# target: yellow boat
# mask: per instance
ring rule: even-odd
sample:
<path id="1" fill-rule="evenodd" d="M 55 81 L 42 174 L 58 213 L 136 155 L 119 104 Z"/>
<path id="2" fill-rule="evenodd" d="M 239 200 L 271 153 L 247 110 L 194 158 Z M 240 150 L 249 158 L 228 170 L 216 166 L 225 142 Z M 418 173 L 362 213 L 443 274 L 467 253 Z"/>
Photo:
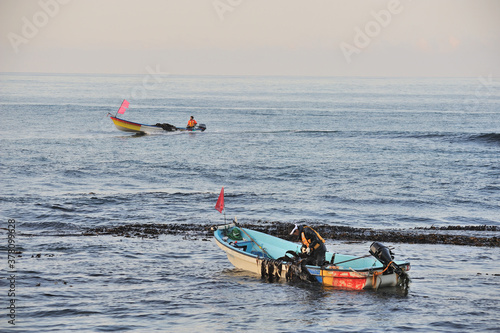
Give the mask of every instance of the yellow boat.
<path id="1" fill-rule="evenodd" d="M 117 129 L 127 132 L 140 133 L 156 133 L 166 131 L 170 132 L 177 131 L 183 131 L 194 132 L 199 131 L 203 132 L 206 128 L 205 124 L 200 124 L 194 127 L 180 128 L 170 124 L 166 123 L 158 123 L 154 125 L 150 125 L 133 122 L 118 118 L 117 117 L 118 114 L 124 114 L 126 110 L 129 106 L 129 102 L 127 100 L 123 100 L 123 101 L 115 116 L 108 112 L 108 114 L 115 125 Z"/>
<path id="2" fill-rule="evenodd" d="M 202 132 L 206 130 L 206 126 L 204 124 L 200 124 L 193 128 L 181 128 L 165 123 L 162 124 L 158 123 L 154 125 L 150 125 L 133 122 L 118 118 L 110 115 L 110 117 L 117 129 L 127 132 L 140 133 L 157 133 L 165 131 L 171 132 L 174 131 L 180 131 L 195 132 L 200 131 Z"/>

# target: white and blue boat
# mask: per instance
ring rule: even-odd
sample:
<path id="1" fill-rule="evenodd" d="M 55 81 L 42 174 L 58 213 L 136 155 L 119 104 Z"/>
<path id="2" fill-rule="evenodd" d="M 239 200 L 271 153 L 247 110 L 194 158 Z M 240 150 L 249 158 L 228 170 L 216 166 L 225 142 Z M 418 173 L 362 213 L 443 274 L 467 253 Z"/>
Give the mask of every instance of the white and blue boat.
<path id="1" fill-rule="evenodd" d="M 369 251 L 370 255 L 360 257 L 335 253 L 327 252 L 324 265 L 320 266 L 305 265 L 306 259 L 300 256 L 301 244 L 295 243 L 257 231 L 243 228 L 234 223 L 228 224 L 212 228 L 216 244 L 226 253 L 229 260 L 236 268 L 264 276 L 272 280 L 288 280 L 294 277 L 315 281 L 327 286 L 351 290 L 374 289 L 407 285 L 409 280 L 407 273 L 410 269 L 410 263 L 406 261 L 394 261 L 391 251 L 379 242 L 372 243 Z"/>

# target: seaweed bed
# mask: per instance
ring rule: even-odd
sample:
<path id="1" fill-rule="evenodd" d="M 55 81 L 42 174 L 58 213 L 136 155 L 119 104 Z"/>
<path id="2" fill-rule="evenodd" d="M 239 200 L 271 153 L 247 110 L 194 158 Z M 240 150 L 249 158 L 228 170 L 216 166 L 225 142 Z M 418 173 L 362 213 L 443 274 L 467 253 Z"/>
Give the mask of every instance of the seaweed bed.
<path id="1" fill-rule="evenodd" d="M 314 229 L 319 232 L 324 239 L 348 241 L 381 241 L 395 243 L 424 244 L 446 244 L 475 246 L 500 247 L 499 227 L 493 226 L 453 226 L 404 229 L 384 229 L 356 228 L 344 226 L 333 226 L 321 224 L 310 224 Z M 187 237 L 194 237 L 199 236 L 205 239 L 212 236 L 211 225 L 203 224 L 141 224 L 137 223 L 110 227 L 99 227 L 85 230 L 82 234 L 86 236 L 109 235 L 127 237 L 156 238 L 160 235 L 183 235 Z M 266 222 L 258 221 L 258 224 L 250 223 L 242 223 L 238 226 L 259 231 L 288 240 L 295 241 L 289 234 L 293 227 L 292 223 L 276 222 Z"/>

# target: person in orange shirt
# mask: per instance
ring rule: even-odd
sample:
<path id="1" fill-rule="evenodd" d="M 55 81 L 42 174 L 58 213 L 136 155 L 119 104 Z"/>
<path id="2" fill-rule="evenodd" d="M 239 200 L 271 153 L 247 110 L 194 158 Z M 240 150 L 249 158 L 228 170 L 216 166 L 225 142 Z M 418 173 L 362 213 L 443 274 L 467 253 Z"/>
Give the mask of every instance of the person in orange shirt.
<path id="1" fill-rule="evenodd" d="M 194 116 L 191 116 L 189 122 L 188 120 L 187 128 L 194 128 L 197 124 L 196 119 L 195 121 Z"/>

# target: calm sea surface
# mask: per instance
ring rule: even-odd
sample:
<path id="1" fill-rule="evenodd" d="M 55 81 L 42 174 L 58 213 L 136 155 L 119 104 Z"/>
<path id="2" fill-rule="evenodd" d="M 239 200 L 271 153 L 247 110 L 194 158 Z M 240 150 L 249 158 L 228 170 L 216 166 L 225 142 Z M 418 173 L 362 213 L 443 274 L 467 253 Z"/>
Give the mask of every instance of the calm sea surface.
<path id="1" fill-rule="evenodd" d="M 0 248 L 1 252 L 0 301 L 0 332 L 97 332 L 101 331 L 168 332 L 304 332 L 402 332 L 499 332 L 500 323 L 500 248 L 391 243 L 398 259 L 410 259 L 412 282 L 407 296 L 392 290 L 356 292 L 326 289 L 314 284 L 264 282 L 260 277 L 235 270 L 213 240 L 194 235 L 164 235 L 156 239 L 80 235 L 88 228 L 139 223 L 220 224 L 224 219 L 214 208 L 220 189 L 224 185 L 227 217 L 237 216 L 240 222 L 270 221 L 312 223 L 381 229 L 460 225 L 500 225 L 500 84 L 491 78 L 447 79 L 235 77 L 44 75 L 0 75 Z M 161 121 L 184 127 L 191 115 L 208 127 L 204 133 L 165 133 L 140 136 L 118 131 L 106 114 L 115 114 L 123 99 L 129 100 L 131 106 L 121 118 L 151 125 Z M 370 243 L 327 242 L 330 251 L 359 255 L 367 254 Z M 8 227 L 15 225 L 16 258 L 14 268 L 8 266 Z M 11 299 L 15 298 L 15 324 L 8 323 Z M 7 296 L 12 285 L 11 276 L 15 275 L 15 296 Z"/>

